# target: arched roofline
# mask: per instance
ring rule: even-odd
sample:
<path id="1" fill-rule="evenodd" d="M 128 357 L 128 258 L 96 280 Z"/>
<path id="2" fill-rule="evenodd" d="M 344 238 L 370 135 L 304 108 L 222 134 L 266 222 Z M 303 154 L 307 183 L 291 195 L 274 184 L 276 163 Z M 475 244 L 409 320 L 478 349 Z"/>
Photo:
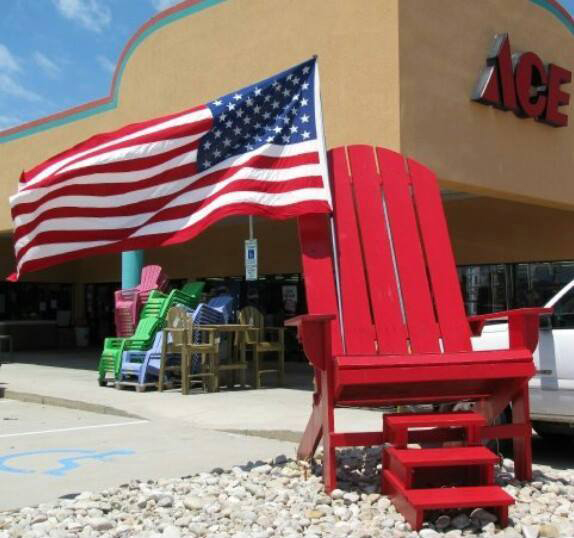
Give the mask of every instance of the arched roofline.
<path id="1" fill-rule="evenodd" d="M 186 0 L 157 14 L 138 29 L 125 46 L 116 65 L 109 94 L 106 96 L 42 118 L 0 131 L 0 143 L 4 143 L 89 117 L 113 109 L 117 107 L 120 84 L 125 68 L 130 57 L 140 44 L 150 35 L 164 26 L 182 18 L 196 13 L 225 1 L 226 0 Z M 534 4 L 549 11 L 574 35 L 574 19 L 566 9 L 555 0 L 528 0 Z"/>

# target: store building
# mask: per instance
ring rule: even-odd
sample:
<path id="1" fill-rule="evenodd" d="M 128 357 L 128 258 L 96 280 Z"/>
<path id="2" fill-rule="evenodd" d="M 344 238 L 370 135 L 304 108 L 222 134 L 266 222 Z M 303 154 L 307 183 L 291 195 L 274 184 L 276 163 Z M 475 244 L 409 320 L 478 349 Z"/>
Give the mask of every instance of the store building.
<path id="1" fill-rule="evenodd" d="M 565 96 L 573 90 L 563 74 L 574 69 L 574 21 L 555 0 L 373 0 L 369 1 L 187 0 L 149 20 L 126 45 L 106 98 L 0 133 L 0 274 L 8 275 L 14 267 L 8 197 L 16 191 L 19 173 L 94 134 L 194 106 L 264 78 L 317 54 L 319 58 L 327 147 L 363 142 L 388 147 L 413 157 L 435 170 L 441 183 L 450 230 L 469 314 L 540 302 L 574 276 L 574 123 L 555 127 L 573 114 Z M 300 276 L 299 248 L 295 222 L 255 220 L 261 281 L 249 289 L 243 282 L 243 241 L 249 236 L 247 219 L 237 217 L 219 223 L 189 243 L 145 252 L 145 263 L 160 263 L 172 279 L 227 278 L 229 285 L 240 287 L 242 296 L 258 294 L 263 308 L 273 313 L 281 308 L 282 286 L 297 286 L 299 312 L 305 308 Z M 27 275 L 20 284 L 0 283 L 0 320 L 40 318 L 74 324 L 90 323 L 94 342 L 112 331 L 112 291 L 120 285 L 120 254 L 83 259 Z M 482 101 L 500 101 L 496 107 L 473 100 L 496 34 L 508 33 L 510 52 L 498 41 L 498 60 L 491 54 L 492 71 L 483 77 Z M 525 58 L 520 77 L 516 72 L 522 59 L 508 65 L 509 53 L 535 53 Z M 542 64 L 552 64 L 563 71 L 554 71 Z"/>

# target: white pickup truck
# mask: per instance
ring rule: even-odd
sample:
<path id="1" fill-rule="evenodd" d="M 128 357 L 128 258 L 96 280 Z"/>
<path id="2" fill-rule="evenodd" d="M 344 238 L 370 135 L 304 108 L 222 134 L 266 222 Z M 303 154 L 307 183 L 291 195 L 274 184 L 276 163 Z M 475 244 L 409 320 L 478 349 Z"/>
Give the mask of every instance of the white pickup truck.
<path id="1" fill-rule="evenodd" d="M 534 355 L 537 372 L 529 385 L 532 424 L 536 432 L 543 437 L 558 437 L 565 436 L 574 437 L 574 280 L 561 290 L 543 306 L 554 308 L 552 316 L 541 317 L 539 343 Z M 488 350 L 508 347 L 508 327 L 506 323 L 496 323 L 485 326 L 481 336 L 473 338 L 473 349 L 478 350 Z"/>

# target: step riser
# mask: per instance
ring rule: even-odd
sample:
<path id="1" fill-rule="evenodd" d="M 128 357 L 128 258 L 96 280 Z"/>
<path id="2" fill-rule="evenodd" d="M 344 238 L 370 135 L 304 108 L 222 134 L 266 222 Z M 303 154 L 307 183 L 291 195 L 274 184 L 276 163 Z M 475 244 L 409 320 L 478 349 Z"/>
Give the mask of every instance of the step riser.
<path id="1" fill-rule="evenodd" d="M 439 510 L 458 509 L 466 509 L 483 508 L 495 513 L 498 518 L 498 522 L 501 527 L 506 527 L 508 524 L 508 507 L 506 504 L 497 506 L 487 502 L 483 503 L 468 503 L 462 494 L 461 499 L 439 505 L 431 502 L 428 506 L 415 507 L 408 500 L 400 482 L 389 470 L 383 470 L 382 475 L 382 493 L 389 496 L 393 504 L 396 508 L 405 518 L 414 530 L 420 530 L 424 521 L 425 515 L 429 512 L 434 512 Z"/>

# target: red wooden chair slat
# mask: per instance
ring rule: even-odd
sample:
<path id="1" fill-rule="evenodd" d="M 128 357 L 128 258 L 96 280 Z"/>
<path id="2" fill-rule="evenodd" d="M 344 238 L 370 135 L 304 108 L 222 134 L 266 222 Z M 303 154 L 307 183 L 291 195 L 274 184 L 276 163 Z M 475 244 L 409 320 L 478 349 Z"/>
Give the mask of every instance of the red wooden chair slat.
<path id="1" fill-rule="evenodd" d="M 469 326 L 466 317 L 457 275 L 455 262 L 436 178 L 430 170 L 409 158 L 408 165 L 411 179 L 416 210 L 431 283 L 435 306 L 445 351 L 472 351 Z"/>
<path id="2" fill-rule="evenodd" d="M 341 298 L 343 309 L 342 316 L 345 335 L 343 341 L 346 348 L 346 353 L 351 355 L 375 353 L 375 333 L 370 312 L 367 286 L 364 273 L 361 247 L 355 214 L 350 176 L 348 172 L 346 155 L 344 147 L 331 151 L 331 176 L 333 180 L 333 196 L 334 210 L 337 216 L 335 224 L 338 250 Z"/>
<path id="3" fill-rule="evenodd" d="M 331 232 L 328 217 L 324 215 L 309 214 L 298 218 L 298 225 L 306 292 L 308 312 L 336 314 L 336 318 L 332 324 L 331 339 L 332 353 L 342 353 L 341 335 L 339 330 L 338 309 L 335 282 L 333 278 L 325 278 L 324 275 L 334 275 L 332 250 L 331 245 Z"/>
<path id="4" fill-rule="evenodd" d="M 365 271 L 368 280 L 371 305 L 377 336 L 379 354 L 396 353 L 408 353 L 407 334 L 402 312 L 392 251 L 382 199 L 381 179 L 376 166 L 374 149 L 369 146 L 354 146 L 349 148 L 349 160 L 355 197 L 357 221 L 361 232 Z"/>
<path id="5" fill-rule="evenodd" d="M 412 352 L 436 352 L 440 351 L 438 330 L 426 272 L 426 266 L 420 240 L 417 222 L 410 193 L 409 178 L 403 157 L 391 151 L 377 148 L 377 153 L 387 209 L 399 276 L 401 289 Z"/>

